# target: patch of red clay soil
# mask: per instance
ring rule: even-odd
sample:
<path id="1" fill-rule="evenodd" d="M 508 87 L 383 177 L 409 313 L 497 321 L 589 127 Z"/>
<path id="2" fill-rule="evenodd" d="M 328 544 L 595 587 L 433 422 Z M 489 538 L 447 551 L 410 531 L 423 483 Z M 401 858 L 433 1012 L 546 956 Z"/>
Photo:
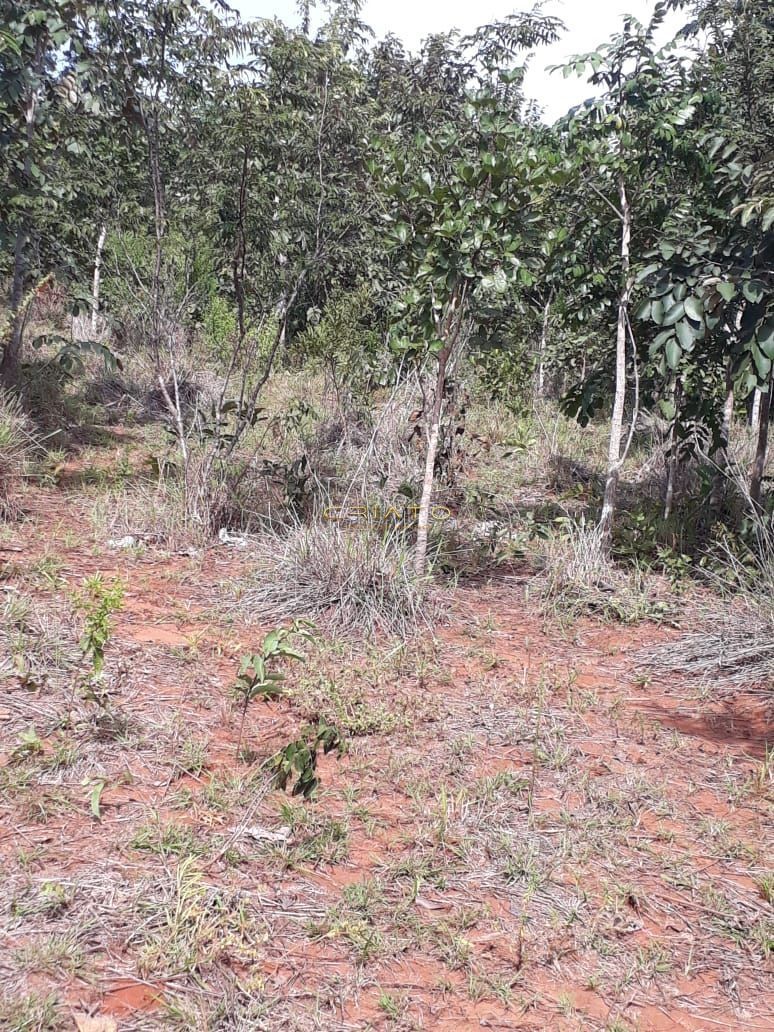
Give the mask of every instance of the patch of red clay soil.
<path id="1" fill-rule="evenodd" d="M 137 1012 L 147 1012 L 157 1010 L 164 1004 L 164 987 L 131 980 L 122 980 L 115 983 L 111 988 L 107 989 L 101 1001 L 101 1009 L 105 1013 L 117 1016 L 127 1016 Z"/>

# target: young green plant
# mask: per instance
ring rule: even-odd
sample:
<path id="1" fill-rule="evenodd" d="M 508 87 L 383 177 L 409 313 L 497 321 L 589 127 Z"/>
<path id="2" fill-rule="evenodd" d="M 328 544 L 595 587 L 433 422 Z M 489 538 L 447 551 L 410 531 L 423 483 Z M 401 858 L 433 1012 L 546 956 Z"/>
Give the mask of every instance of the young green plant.
<path id="1" fill-rule="evenodd" d="M 308 621 L 296 620 L 290 627 L 273 629 L 265 637 L 259 651 L 251 655 L 244 656 L 241 661 L 234 690 L 241 702 L 241 720 L 236 749 L 237 759 L 240 754 L 247 710 L 251 701 L 257 698 L 276 698 L 282 691 L 280 684 L 286 677 L 276 666 L 284 660 L 304 661 L 305 656 L 292 645 L 298 641 L 309 641 L 314 639 L 314 627 Z"/>
<path id="2" fill-rule="evenodd" d="M 74 596 L 75 610 L 82 614 L 84 623 L 80 646 L 84 656 L 91 666 L 83 684 L 83 694 L 86 699 L 97 704 L 101 710 L 107 709 L 108 691 L 101 681 L 104 669 L 105 651 L 114 629 L 113 614 L 122 608 L 124 595 L 124 584 L 118 579 L 107 583 L 100 572 L 84 580 L 82 587 Z"/>

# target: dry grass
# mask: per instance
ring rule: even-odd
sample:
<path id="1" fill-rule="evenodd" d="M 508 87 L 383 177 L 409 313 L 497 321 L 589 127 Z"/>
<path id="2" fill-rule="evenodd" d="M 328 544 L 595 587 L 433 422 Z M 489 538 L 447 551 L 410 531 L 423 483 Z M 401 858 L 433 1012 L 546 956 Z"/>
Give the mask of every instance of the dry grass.
<path id="1" fill-rule="evenodd" d="M 35 686 L 44 681 L 58 683 L 66 679 L 80 655 L 77 645 L 77 638 L 70 619 L 62 609 L 36 600 L 9 589 L 0 606 L 0 684 L 5 676 L 22 676 Z"/>
<path id="2" fill-rule="evenodd" d="M 140 484 L 112 489 L 101 494 L 95 499 L 91 513 L 91 520 L 98 537 L 102 539 L 121 539 L 129 536 L 135 538 L 138 544 L 164 545 L 169 548 L 179 547 L 190 542 L 191 538 L 185 517 L 181 484 L 172 478 L 160 478 L 157 484 Z"/>
<path id="3" fill-rule="evenodd" d="M 11 518 L 19 512 L 14 496 L 20 480 L 23 475 L 35 445 L 35 440 L 32 425 L 16 398 L 0 390 L 0 518 Z"/>
<path id="4" fill-rule="evenodd" d="M 774 524 L 765 517 L 755 517 L 752 523 L 752 547 L 742 556 L 727 543 L 722 547 L 721 563 L 709 572 L 710 581 L 720 597 L 708 605 L 698 619 L 707 629 L 681 637 L 678 641 L 658 644 L 643 652 L 641 657 L 647 667 L 659 671 L 677 672 L 709 682 L 716 689 L 757 686 L 774 688 Z"/>
<path id="5" fill-rule="evenodd" d="M 255 574 L 250 585 L 241 596 L 239 606 L 257 620 L 280 620 L 299 617 L 323 618 L 328 627 L 341 631 L 384 632 L 407 636 L 430 624 L 434 608 L 428 583 L 417 579 L 413 572 L 410 551 L 395 534 L 365 527 L 345 528 L 333 522 L 294 526 L 287 535 L 273 530 L 265 533 L 254 543 Z"/>
<path id="6" fill-rule="evenodd" d="M 567 518 L 561 521 L 560 531 L 535 540 L 536 555 L 544 571 L 538 581 L 537 592 L 549 609 L 575 616 L 586 614 L 600 615 L 627 623 L 663 615 L 665 610 L 664 603 L 653 598 L 646 580 L 637 570 L 625 573 L 605 556 L 598 525 L 581 518 L 577 521 Z"/>

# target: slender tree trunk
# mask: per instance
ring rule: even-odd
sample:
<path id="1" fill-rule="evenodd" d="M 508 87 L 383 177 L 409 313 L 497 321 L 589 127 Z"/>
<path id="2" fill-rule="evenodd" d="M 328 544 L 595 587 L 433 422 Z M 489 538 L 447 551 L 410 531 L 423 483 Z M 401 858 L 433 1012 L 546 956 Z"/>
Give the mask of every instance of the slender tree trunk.
<path id="1" fill-rule="evenodd" d="M 160 157 L 158 113 L 154 110 L 152 127 L 148 135 L 149 161 L 149 170 L 154 201 L 154 235 L 155 239 L 152 287 L 152 344 L 157 371 L 161 368 L 161 348 L 163 336 L 162 300 L 163 284 L 164 239 L 166 229 L 165 196 Z"/>
<path id="2" fill-rule="evenodd" d="M 246 260 L 246 238 L 245 225 L 247 205 L 247 194 L 249 175 L 249 150 L 245 144 L 243 150 L 241 171 L 238 190 L 236 237 L 232 268 L 232 276 L 237 307 L 237 321 L 240 344 L 244 340 L 246 333 L 245 308 L 245 292 L 244 287 Z"/>
<path id="3" fill-rule="evenodd" d="M 548 330 L 551 306 L 553 298 L 553 293 L 551 293 L 546 301 L 543 310 L 541 333 L 539 347 L 538 364 L 536 380 L 536 401 L 542 400 L 544 396 L 545 386 L 545 355 L 548 338 Z"/>
<path id="4" fill-rule="evenodd" d="M 682 383 L 678 377 L 675 385 L 674 398 L 675 413 L 670 431 L 669 448 L 669 454 L 667 466 L 667 480 L 663 518 L 667 521 L 671 514 L 673 506 L 676 474 L 678 466 L 677 435 L 677 428 L 682 397 Z"/>
<path id="5" fill-rule="evenodd" d="M 769 423 L 770 419 L 772 398 L 774 391 L 774 378 L 768 389 L 761 392 L 761 397 L 758 426 L 756 452 L 750 482 L 750 498 L 757 512 L 762 512 L 762 504 L 763 482 L 767 455 Z"/>
<path id="6" fill-rule="evenodd" d="M 91 304 L 91 330 L 92 336 L 96 336 L 98 329 L 102 258 L 102 254 L 106 238 L 107 231 L 107 227 L 104 223 L 101 227 L 96 247 L 93 276 Z"/>
<path id="7" fill-rule="evenodd" d="M 466 289 L 464 285 L 459 290 L 455 289 L 446 314 L 437 324 L 438 338 L 444 342 L 438 357 L 438 365 L 430 421 L 427 431 L 428 438 L 423 485 L 418 514 L 415 559 L 415 571 L 418 576 L 424 576 L 427 566 L 427 548 L 434 474 L 443 410 L 444 391 L 448 364 L 459 338 L 463 323 L 465 311 Z"/>
<path id="8" fill-rule="evenodd" d="M 10 299 L 10 322 L 0 362 L 0 381 L 7 387 L 15 387 L 19 382 L 23 347 L 23 337 L 25 317 L 24 291 L 27 274 L 27 258 L 26 251 L 29 233 L 29 227 L 26 213 L 21 213 L 14 243 L 14 259 Z M 29 183 L 31 178 L 37 95 L 33 85 L 27 93 L 24 110 L 26 144 L 23 166 L 25 183 Z M 37 45 L 32 67 L 33 76 L 40 74 L 44 51 L 43 39 Z"/>
<path id="9" fill-rule="evenodd" d="M 617 326 L 615 392 L 609 442 L 608 467 L 599 527 L 602 546 L 606 553 L 610 551 L 614 518 L 622 460 L 621 449 L 623 433 L 623 422 L 626 392 L 626 346 L 629 302 L 633 286 L 630 268 L 631 212 L 623 178 L 619 182 L 620 211 L 622 224 L 620 253 L 621 257 L 622 286 L 619 298 Z"/>
<path id="10" fill-rule="evenodd" d="M 759 424 L 762 393 L 760 389 L 756 388 L 753 394 L 753 399 L 750 416 L 750 426 L 756 430 Z"/>
<path id="11" fill-rule="evenodd" d="M 720 436 L 720 445 L 715 460 L 716 467 L 710 497 L 710 511 L 717 516 L 723 503 L 726 475 L 729 459 L 729 449 L 735 399 L 731 362 L 729 361 L 726 368 L 725 383 L 725 398 L 723 408 Z"/>
<path id="12" fill-rule="evenodd" d="M 422 491 L 418 515 L 416 548 L 415 555 L 415 571 L 418 576 L 422 576 L 426 573 L 430 509 L 434 478 L 435 463 L 440 431 L 447 366 L 452 346 L 450 342 L 445 344 L 439 355 L 432 410 L 428 432 L 428 441 Z"/>

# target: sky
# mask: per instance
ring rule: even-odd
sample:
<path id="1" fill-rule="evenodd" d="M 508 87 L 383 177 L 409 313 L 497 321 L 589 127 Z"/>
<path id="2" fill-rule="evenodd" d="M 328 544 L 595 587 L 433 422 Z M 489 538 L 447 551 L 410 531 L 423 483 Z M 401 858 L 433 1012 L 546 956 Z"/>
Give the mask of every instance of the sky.
<path id="1" fill-rule="evenodd" d="M 560 64 L 574 55 L 591 51 L 621 28 L 623 14 L 629 13 L 644 22 L 652 15 L 656 0 L 549 0 L 544 11 L 562 18 L 568 30 L 557 44 L 536 50 L 527 73 L 525 93 L 543 108 L 545 121 L 552 122 L 592 94 L 593 90 L 582 78 L 563 79 L 561 73 L 548 73 L 548 66 Z M 533 0 L 407 0 L 366 0 L 362 15 L 364 21 L 374 29 L 378 39 L 391 32 L 401 38 L 409 50 L 417 50 L 422 39 L 429 34 L 456 28 L 466 32 L 517 11 L 531 9 Z M 296 0 L 230 0 L 245 18 L 277 16 L 290 25 L 298 24 Z M 674 14 L 668 18 L 662 31 L 663 41 L 667 41 L 684 22 L 686 15 Z"/>

